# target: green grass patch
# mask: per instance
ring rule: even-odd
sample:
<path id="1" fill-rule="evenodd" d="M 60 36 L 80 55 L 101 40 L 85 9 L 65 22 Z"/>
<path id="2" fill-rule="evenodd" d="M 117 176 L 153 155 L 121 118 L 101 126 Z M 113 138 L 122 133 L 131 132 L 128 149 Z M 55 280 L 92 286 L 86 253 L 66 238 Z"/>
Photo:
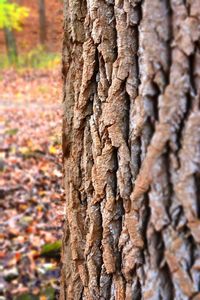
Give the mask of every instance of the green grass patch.
<path id="1" fill-rule="evenodd" d="M 39 69 L 51 69 L 59 65 L 61 61 L 61 54 L 59 53 L 46 52 L 42 46 L 38 46 L 29 52 L 28 53 L 20 54 L 17 59 L 16 63 L 11 63 L 7 55 L 0 55 L 0 69 L 7 69 L 13 67 L 11 68 L 22 69 L 32 68 Z"/>

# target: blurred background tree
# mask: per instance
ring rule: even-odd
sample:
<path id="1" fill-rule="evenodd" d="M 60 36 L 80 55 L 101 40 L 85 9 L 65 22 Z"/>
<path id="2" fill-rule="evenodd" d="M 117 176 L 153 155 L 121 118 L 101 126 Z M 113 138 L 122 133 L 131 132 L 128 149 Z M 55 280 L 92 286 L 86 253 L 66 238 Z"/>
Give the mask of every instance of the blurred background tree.
<path id="1" fill-rule="evenodd" d="M 29 15 L 29 9 L 25 7 L 19 5 L 15 3 L 11 3 L 10 1 L 6 0 L 0 0 L 0 28 L 12 28 L 18 30 L 22 29 L 21 28 L 21 21 Z"/>
<path id="2" fill-rule="evenodd" d="M 0 69 L 4 69 L 10 66 L 30 68 L 43 68 L 45 67 L 50 68 L 54 65 L 58 65 L 60 61 L 61 44 L 62 38 L 63 14 L 62 9 L 63 1 L 59 0 L 47 0 L 49 1 L 41 0 L 34 1 L 26 0 L 0 0 L 0 53 L 1 51 L 0 60 Z"/>
<path id="3" fill-rule="evenodd" d="M 21 30 L 21 21 L 29 15 L 29 9 L 25 7 L 19 5 L 15 3 L 12 3 L 7 0 L 0 0 L 0 29 L 4 29 L 5 38 L 7 50 L 9 60 L 14 64 L 17 60 L 17 48 L 14 34 L 13 29 L 17 30 Z"/>
<path id="4" fill-rule="evenodd" d="M 45 4 L 45 0 L 38 0 L 39 15 L 39 19 L 40 35 L 40 43 L 43 45 L 45 45 L 46 37 L 46 13 Z"/>

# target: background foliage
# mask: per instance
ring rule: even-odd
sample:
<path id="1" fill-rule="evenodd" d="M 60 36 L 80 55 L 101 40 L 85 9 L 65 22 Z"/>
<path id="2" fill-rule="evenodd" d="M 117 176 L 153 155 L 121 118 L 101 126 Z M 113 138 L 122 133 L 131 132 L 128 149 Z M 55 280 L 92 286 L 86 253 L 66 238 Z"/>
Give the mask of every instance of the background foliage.
<path id="1" fill-rule="evenodd" d="M 6 0 L 0 0 L 0 29 L 7 28 L 18 30 L 22 29 L 21 28 L 21 23 L 25 17 L 26 18 L 29 14 L 29 9 L 25 7 L 19 5 L 15 3 L 10 3 Z"/>

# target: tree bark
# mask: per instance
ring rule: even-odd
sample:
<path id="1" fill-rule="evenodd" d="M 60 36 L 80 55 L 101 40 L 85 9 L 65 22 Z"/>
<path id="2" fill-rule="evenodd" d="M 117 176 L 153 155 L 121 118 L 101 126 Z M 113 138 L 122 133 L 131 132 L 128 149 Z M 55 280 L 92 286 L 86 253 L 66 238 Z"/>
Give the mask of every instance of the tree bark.
<path id="1" fill-rule="evenodd" d="M 63 241 L 61 299 L 74 299 L 159 300 L 171 300 L 200 299 L 200 99 L 200 62 L 199 39 L 200 13 L 198 0 L 143 0 L 92 0 L 82 1 L 65 0 L 65 14 L 63 56 L 64 97 L 63 138 L 63 156 L 65 177 L 66 203 L 66 218 Z"/>
<path id="2" fill-rule="evenodd" d="M 46 40 L 46 22 L 45 5 L 45 0 L 38 0 L 39 12 L 39 19 L 40 35 L 40 42 L 43 46 L 45 44 Z"/>

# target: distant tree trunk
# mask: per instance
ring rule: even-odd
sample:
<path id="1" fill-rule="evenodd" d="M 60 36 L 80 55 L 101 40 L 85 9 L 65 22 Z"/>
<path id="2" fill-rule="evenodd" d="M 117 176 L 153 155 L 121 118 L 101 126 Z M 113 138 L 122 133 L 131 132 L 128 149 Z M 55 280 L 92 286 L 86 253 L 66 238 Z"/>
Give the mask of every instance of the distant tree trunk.
<path id="1" fill-rule="evenodd" d="M 16 63 L 17 61 L 17 49 L 15 37 L 13 30 L 8 28 L 4 28 L 4 32 L 6 45 L 8 57 L 10 62 L 12 63 Z"/>
<path id="2" fill-rule="evenodd" d="M 63 58 L 64 96 L 63 145 L 66 198 L 66 219 L 63 243 L 61 299 L 110 300 L 136 300 L 140 299 L 157 300 L 173 300 L 200 299 L 200 58 L 199 39 L 200 13 L 198 0 L 144 0 L 115 0 L 93 0 L 81 1 L 65 0 L 65 16 Z"/>
<path id="3" fill-rule="evenodd" d="M 39 2 L 38 1 L 39 9 L 39 19 L 40 35 L 40 42 L 43 46 L 45 44 L 46 40 L 46 22 L 45 5 L 45 0 L 38 0 Z"/>

